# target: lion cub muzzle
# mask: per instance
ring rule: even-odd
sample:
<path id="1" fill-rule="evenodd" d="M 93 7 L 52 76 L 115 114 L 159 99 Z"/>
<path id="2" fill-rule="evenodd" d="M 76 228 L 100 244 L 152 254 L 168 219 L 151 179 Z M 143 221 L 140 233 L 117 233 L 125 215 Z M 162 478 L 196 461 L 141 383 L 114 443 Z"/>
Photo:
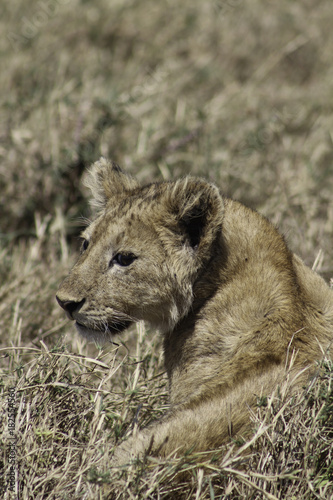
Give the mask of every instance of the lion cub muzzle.
<path id="1" fill-rule="evenodd" d="M 78 300 L 69 299 L 66 293 L 62 293 L 60 288 L 56 296 L 56 298 L 58 303 L 65 312 L 67 316 L 70 320 L 75 321 L 75 326 L 80 335 L 81 335 L 90 341 L 94 341 L 99 343 L 103 343 L 108 341 L 112 342 L 113 337 L 128 328 L 133 323 L 133 319 L 128 317 L 124 314 L 113 312 L 113 318 L 90 318 L 82 309 L 87 302 L 86 298 Z"/>

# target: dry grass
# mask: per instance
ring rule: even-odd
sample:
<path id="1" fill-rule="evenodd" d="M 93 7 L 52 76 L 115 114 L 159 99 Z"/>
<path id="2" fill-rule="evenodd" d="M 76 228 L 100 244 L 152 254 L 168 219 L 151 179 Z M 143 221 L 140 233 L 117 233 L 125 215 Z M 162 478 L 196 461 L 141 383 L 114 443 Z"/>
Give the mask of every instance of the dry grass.
<path id="1" fill-rule="evenodd" d="M 16 497 L 8 490 L 11 451 L 18 467 L 21 499 L 138 498 L 248 499 L 271 498 L 287 499 L 333 498 L 332 433 L 333 423 L 332 366 L 328 360 L 313 383 L 291 402 L 278 394 L 253 416 L 254 438 L 243 446 L 238 442 L 210 460 L 191 456 L 159 462 L 151 459 L 126 471 L 111 471 L 108 465 L 116 443 L 137 425 L 145 425 L 162 414 L 167 404 L 167 391 L 158 334 L 140 329 L 123 335 L 120 345 L 101 350 L 80 340 L 53 300 L 57 286 L 74 259 L 80 217 L 90 215 L 79 179 L 85 167 L 102 154 L 113 158 L 144 181 L 193 173 L 216 181 L 226 194 L 260 210 L 282 228 L 292 248 L 310 264 L 314 263 L 328 281 L 333 275 L 332 231 L 333 223 L 333 135 L 332 94 L 333 11 L 330 0 L 263 2 L 246 0 L 123 1 L 45 0 L 34 2 L 12 1 L 0 7 L 1 107 L 0 138 L 0 398 L 1 449 L 0 490 L 7 498 Z M 13 401 L 17 411 L 13 443 L 9 425 Z"/>

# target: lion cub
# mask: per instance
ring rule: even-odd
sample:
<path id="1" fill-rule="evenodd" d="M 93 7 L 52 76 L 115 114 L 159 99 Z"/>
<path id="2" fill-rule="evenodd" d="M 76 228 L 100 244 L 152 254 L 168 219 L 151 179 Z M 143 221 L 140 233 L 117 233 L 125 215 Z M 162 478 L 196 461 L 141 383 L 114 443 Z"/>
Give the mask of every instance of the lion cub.
<path id="1" fill-rule="evenodd" d="M 190 449 L 199 451 L 217 448 L 233 434 L 239 434 L 249 426 L 249 407 L 255 405 L 257 396 L 271 393 L 284 378 L 289 360 L 293 356 L 292 375 L 309 366 L 327 350 L 333 338 L 333 293 L 321 278 L 307 267 L 288 248 L 283 238 L 271 223 L 258 213 L 237 202 L 223 197 L 217 187 L 199 178 L 189 177 L 173 182 L 154 183 L 143 186 L 113 163 L 102 158 L 92 166 L 87 181 L 100 213 L 84 232 L 81 256 L 57 293 L 57 299 L 82 336 L 100 342 L 110 340 L 135 321 L 144 320 L 161 331 L 164 339 L 164 355 L 170 390 L 170 409 L 165 418 L 143 430 L 120 446 L 116 451 L 114 464 L 127 463 L 131 457 L 142 456 L 145 452 L 165 456 L 173 452 L 183 453 Z M 304 375 L 295 379 L 300 386 L 305 381 Z"/>

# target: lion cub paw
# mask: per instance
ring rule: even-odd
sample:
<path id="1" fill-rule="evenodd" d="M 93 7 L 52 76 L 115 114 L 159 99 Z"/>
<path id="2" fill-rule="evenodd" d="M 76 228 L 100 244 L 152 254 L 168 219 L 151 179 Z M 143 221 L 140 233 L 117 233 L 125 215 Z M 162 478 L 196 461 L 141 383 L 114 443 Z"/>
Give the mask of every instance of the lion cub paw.
<path id="1" fill-rule="evenodd" d="M 142 460 L 151 447 L 151 441 L 144 436 L 139 434 L 138 436 L 129 438 L 118 446 L 115 450 L 115 452 L 111 462 L 111 467 L 121 467 L 127 465 L 129 465 L 139 459 Z"/>

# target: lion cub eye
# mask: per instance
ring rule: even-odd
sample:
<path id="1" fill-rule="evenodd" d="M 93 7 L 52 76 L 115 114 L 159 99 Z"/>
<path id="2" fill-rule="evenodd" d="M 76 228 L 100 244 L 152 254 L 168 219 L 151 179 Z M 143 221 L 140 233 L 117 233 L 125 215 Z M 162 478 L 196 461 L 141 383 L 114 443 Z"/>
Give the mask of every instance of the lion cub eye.
<path id="1" fill-rule="evenodd" d="M 130 265 L 137 257 L 133 254 L 129 253 L 130 254 L 125 254 L 119 253 L 115 255 L 110 262 L 110 266 L 114 264 L 117 264 L 123 267 L 126 267 Z"/>
<path id="2" fill-rule="evenodd" d="M 84 252 L 86 249 L 87 251 L 87 249 L 89 245 L 89 241 L 83 238 L 82 241 L 81 248 L 81 252 Z"/>

